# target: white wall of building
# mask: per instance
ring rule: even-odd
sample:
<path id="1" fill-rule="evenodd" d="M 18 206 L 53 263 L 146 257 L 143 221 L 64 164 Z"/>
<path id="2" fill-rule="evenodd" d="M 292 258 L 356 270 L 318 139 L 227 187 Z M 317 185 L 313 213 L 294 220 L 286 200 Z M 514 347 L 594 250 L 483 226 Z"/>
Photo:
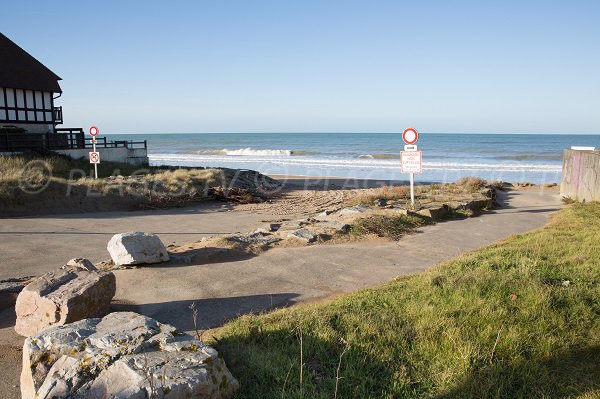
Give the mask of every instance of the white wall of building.
<path id="1" fill-rule="evenodd" d="M 149 161 L 147 154 L 147 150 L 143 148 L 136 149 L 120 148 L 103 148 L 98 150 L 101 162 L 103 161 L 123 163 L 140 166 L 147 166 Z M 74 159 L 89 159 L 89 155 L 90 149 L 71 149 L 67 150 L 55 150 L 55 152 L 66 155 Z"/>

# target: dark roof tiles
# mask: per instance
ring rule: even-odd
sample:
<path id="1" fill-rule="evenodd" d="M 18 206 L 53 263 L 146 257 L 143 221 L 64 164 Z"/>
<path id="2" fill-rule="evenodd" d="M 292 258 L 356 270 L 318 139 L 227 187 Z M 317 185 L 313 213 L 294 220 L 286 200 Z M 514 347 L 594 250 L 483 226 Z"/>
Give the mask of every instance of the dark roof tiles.
<path id="1" fill-rule="evenodd" d="M 62 91 L 58 83 L 61 78 L 0 32 L 0 87 L 47 91 L 60 93 Z"/>

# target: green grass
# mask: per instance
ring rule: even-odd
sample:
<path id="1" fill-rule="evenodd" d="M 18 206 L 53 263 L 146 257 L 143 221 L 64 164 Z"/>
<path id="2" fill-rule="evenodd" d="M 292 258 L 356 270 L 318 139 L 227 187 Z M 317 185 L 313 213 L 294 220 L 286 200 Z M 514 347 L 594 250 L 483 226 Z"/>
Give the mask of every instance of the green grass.
<path id="1" fill-rule="evenodd" d="M 336 390 L 336 372 L 342 352 L 337 398 L 598 398 L 600 392 L 600 203 L 575 204 L 559 212 L 545 228 L 513 237 L 443 264 L 430 271 L 402 278 L 379 287 L 345 295 L 320 304 L 302 305 L 257 316 L 242 316 L 215 332 L 216 346 L 241 384 L 239 398 L 333 398 Z M 302 363 L 302 385 L 299 377 Z"/>

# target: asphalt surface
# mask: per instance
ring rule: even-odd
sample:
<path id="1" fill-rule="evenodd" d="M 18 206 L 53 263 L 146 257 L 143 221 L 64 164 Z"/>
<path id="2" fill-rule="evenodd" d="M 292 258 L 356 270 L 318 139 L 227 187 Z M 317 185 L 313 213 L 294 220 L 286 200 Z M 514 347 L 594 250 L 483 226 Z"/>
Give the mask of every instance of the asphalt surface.
<path id="1" fill-rule="evenodd" d="M 113 301 L 113 309 L 136 311 L 189 332 L 194 328 L 189 306 L 194 302 L 198 311 L 198 328 L 203 329 L 218 326 L 237 315 L 321 299 L 388 281 L 395 277 L 425 270 L 462 253 L 544 225 L 550 215 L 562 206 L 559 196 L 553 191 L 530 190 L 509 192 L 503 196 L 503 207 L 475 218 L 451 221 L 428 226 L 395 242 L 381 240 L 292 248 L 277 248 L 255 257 L 233 259 L 228 262 L 187 265 L 173 264 L 117 271 L 117 294 Z M 191 242 L 203 236 L 224 233 L 251 231 L 270 215 L 228 211 L 225 205 L 212 205 L 200 208 L 141 212 L 109 212 L 94 214 L 5 219 L 0 220 L 0 278 L 42 274 L 76 256 L 84 256 L 96 261 L 109 258 L 105 247 L 112 234 L 129 230 L 139 230 L 158 233 L 166 244 Z M 0 397 L 18 397 L 23 339 L 14 332 L 15 311 L 11 308 L 0 312 Z"/>
<path id="2" fill-rule="evenodd" d="M 473 218 L 440 223 L 420 229 L 418 233 L 406 236 L 397 242 L 378 240 L 331 245 L 320 245 L 291 248 L 277 248 L 257 256 L 223 262 L 192 265 L 173 265 L 117 271 L 117 309 L 137 311 L 187 331 L 193 328 L 189 307 L 194 302 L 200 314 L 199 327 L 203 329 L 218 326 L 226 320 L 245 313 L 259 312 L 275 307 L 287 306 L 299 302 L 316 300 L 382 283 L 395 277 L 425 270 L 462 253 L 494 242 L 514 234 L 531 230 L 546 225 L 548 215 L 562 207 L 558 195 L 533 191 L 518 191 L 503 194 L 504 208 Z"/>

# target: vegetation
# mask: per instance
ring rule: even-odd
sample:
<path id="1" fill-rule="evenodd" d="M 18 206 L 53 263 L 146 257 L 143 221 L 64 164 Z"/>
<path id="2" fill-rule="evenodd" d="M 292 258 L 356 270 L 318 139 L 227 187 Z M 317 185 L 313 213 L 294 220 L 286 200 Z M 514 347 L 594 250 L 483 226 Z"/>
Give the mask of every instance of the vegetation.
<path id="1" fill-rule="evenodd" d="M 491 187 L 500 188 L 501 184 L 496 182 L 490 183 L 477 177 L 464 177 L 453 183 L 435 183 L 415 186 L 415 199 L 417 204 L 422 205 L 434 203 L 442 203 L 466 201 L 486 198 L 486 194 L 482 191 L 487 187 Z M 349 201 L 349 205 L 371 205 L 376 201 L 383 200 L 389 203 L 403 204 L 408 206 L 408 201 L 410 198 L 410 186 L 406 185 L 404 186 L 385 186 L 375 189 L 367 190 L 362 194 L 353 198 Z"/>
<path id="2" fill-rule="evenodd" d="M 476 177 L 465 177 L 455 181 L 455 185 L 464 187 L 467 190 L 473 192 L 480 190 L 486 187 L 487 183 L 486 181 L 480 178 Z"/>
<path id="3" fill-rule="evenodd" d="M 373 215 L 358 219 L 351 224 L 350 234 L 359 236 L 370 235 L 375 235 L 379 237 L 385 237 L 394 240 L 398 240 L 403 235 L 414 230 L 419 227 L 427 223 L 427 218 L 417 215 L 400 215 L 396 216 L 384 215 Z"/>
<path id="4" fill-rule="evenodd" d="M 41 156 L 27 155 L 0 156 L 0 214 L 9 215 L 27 210 L 39 213 L 44 210 L 71 211 L 154 208 L 161 208 L 185 205 L 208 198 L 220 198 L 248 202 L 255 198 L 248 190 L 255 188 L 261 179 L 244 179 L 233 170 L 221 169 L 151 167 L 141 168 L 130 165 L 108 162 L 101 163 L 98 168 L 99 179 L 93 179 L 91 164 L 84 160 L 72 160 L 66 157 L 54 155 Z M 110 196 L 111 201 L 101 200 Z M 238 183 L 244 183 L 242 187 L 237 187 Z"/>
<path id="5" fill-rule="evenodd" d="M 341 296 L 325 303 L 302 305 L 261 315 L 247 315 L 228 323 L 214 333 L 217 348 L 241 383 L 240 398 L 275 397 L 292 398 L 409 398 L 433 397 L 490 398 L 594 398 L 600 396 L 600 217 L 600 203 L 575 204 L 559 212 L 545 228 L 511 238 L 455 259 L 427 272 L 401 278 L 379 287 Z"/>
<path id="6" fill-rule="evenodd" d="M 379 188 L 378 188 L 352 199 L 352 204 L 371 204 L 375 201 L 381 199 L 386 201 L 403 200 L 410 199 L 410 186 L 384 186 Z"/>

